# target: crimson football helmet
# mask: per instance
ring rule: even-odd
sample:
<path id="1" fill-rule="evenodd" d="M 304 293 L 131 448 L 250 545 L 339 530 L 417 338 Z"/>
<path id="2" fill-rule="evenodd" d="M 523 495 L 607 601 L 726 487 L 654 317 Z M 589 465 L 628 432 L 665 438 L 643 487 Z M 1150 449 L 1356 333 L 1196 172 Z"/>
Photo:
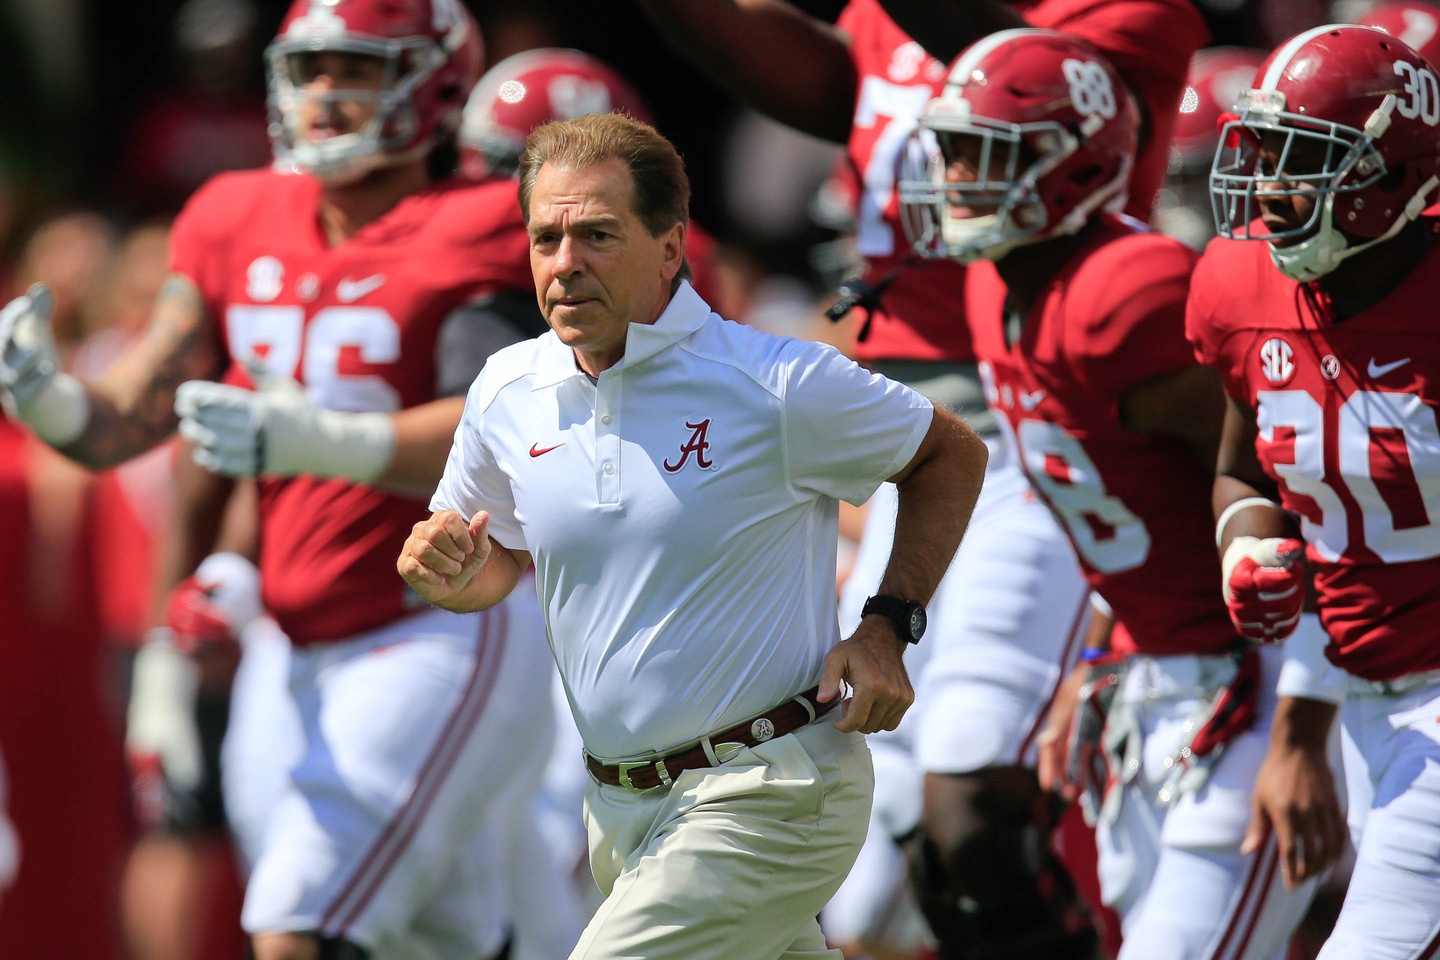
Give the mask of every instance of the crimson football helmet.
<path id="1" fill-rule="evenodd" d="M 1351 18 L 1351 22 L 1384 30 L 1419 53 L 1434 65 L 1440 57 L 1440 4 L 1418 0 L 1382 0 L 1367 8 L 1361 15 Z"/>
<path id="2" fill-rule="evenodd" d="M 304 170 L 331 184 L 351 183 L 374 169 L 406 162 L 424 154 L 457 130 L 465 99 L 480 74 L 483 53 L 479 26 L 459 0 L 295 0 L 266 53 L 272 138 L 278 166 Z M 308 55 L 326 51 L 372 56 L 385 62 L 385 81 L 378 92 L 338 89 L 326 92 L 306 91 L 305 61 Z M 298 113 L 308 97 L 330 102 L 346 99 L 374 102 L 375 114 L 362 130 L 312 142 L 305 136 Z"/>
<path id="3" fill-rule="evenodd" d="M 1215 47 L 1198 50 L 1191 60 L 1172 138 L 1170 152 L 1170 171 L 1199 172 L 1207 177 L 1218 144 L 1222 114 L 1229 114 L 1242 95 L 1253 85 L 1259 67 L 1266 57 L 1266 50 L 1239 47 Z"/>
<path id="4" fill-rule="evenodd" d="M 1239 114 L 1225 123 L 1209 180 L 1217 231 L 1227 238 L 1270 240 L 1270 253 L 1278 268 L 1293 280 L 1310 281 L 1332 272 L 1344 259 L 1396 235 L 1434 200 L 1440 181 L 1440 86 L 1433 68 L 1417 52 L 1381 30 L 1349 24 L 1321 26 L 1297 35 L 1277 48 L 1260 67 L 1256 83 L 1235 107 Z M 1268 230 L 1260 218 L 1262 198 L 1313 198 L 1314 211 L 1305 223 L 1292 229 Z"/>
<path id="5" fill-rule="evenodd" d="M 1165 185 L 1156 198 L 1152 221 L 1159 230 L 1199 249 L 1215 235 L 1209 188 L 1209 174 L 1219 140 L 1220 122 L 1244 92 L 1252 86 L 1258 67 L 1267 54 L 1264 50 L 1235 47 L 1202 48 L 1192 57 L 1172 136 Z"/>
<path id="6" fill-rule="evenodd" d="M 653 123 L 650 111 L 635 88 L 601 60 L 575 49 L 539 48 L 512 55 L 488 70 L 473 90 L 466 105 L 459 135 L 463 171 L 472 177 L 515 173 L 526 137 L 536 127 L 554 120 L 564 120 L 592 113 L 620 112 L 647 124 Z"/>
<path id="7" fill-rule="evenodd" d="M 970 46 L 952 63 L 943 91 L 929 103 L 905 153 L 899 188 L 905 229 L 915 251 L 923 256 L 999 260 L 1015 247 L 1078 231 L 1097 212 L 1122 208 L 1138 142 L 1139 112 L 1122 78 L 1098 51 L 1083 41 L 1050 30 L 1018 29 L 995 33 Z M 973 179 L 955 180 L 949 175 L 966 167 Z"/>

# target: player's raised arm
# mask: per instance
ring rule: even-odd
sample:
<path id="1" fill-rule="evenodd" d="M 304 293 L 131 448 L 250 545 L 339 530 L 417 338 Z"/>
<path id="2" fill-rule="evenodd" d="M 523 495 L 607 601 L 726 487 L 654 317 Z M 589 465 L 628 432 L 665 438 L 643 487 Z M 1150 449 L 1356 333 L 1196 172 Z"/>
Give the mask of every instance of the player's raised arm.
<path id="1" fill-rule="evenodd" d="M 931 56 L 944 63 L 949 63 L 965 48 L 983 36 L 1000 30 L 1022 28 L 1030 25 L 1011 5 L 995 0 L 977 0 L 965 3 L 935 3 L 931 0 L 879 0 L 880 6 L 903 31 L 921 45 Z"/>
<path id="2" fill-rule="evenodd" d="M 184 380 L 215 377 L 222 373 L 225 353 L 216 328 L 207 321 L 202 300 L 192 280 L 173 272 L 164 282 L 144 337 L 92 385 L 61 371 L 50 327 L 52 299 L 48 289 L 39 284 L 0 311 L 0 390 L 9 406 L 46 442 L 78 462 L 95 469 L 113 466 L 149 449 L 175 431 L 177 419 L 172 409 L 175 391 Z"/>
<path id="3" fill-rule="evenodd" d="M 781 0 L 635 0 L 677 52 L 751 108 L 806 133 L 842 144 L 848 139 L 855 108 L 857 76 L 843 32 Z"/>

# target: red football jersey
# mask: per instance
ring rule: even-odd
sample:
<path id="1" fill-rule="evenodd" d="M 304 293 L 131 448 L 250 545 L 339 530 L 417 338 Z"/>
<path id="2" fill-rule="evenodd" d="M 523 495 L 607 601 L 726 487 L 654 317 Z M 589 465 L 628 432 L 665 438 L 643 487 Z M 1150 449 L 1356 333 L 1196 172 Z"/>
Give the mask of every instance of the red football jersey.
<path id="1" fill-rule="evenodd" d="M 1221 597 L 1220 567 L 1213 543 L 1212 472 L 1176 438 L 1136 433 L 1121 425 L 1120 398 L 1135 383 L 1193 366 L 1194 358 L 1183 329 L 1186 287 L 1198 253 L 1169 237 L 1148 231 L 1132 220 L 1106 217 L 1095 235 L 1043 289 L 1014 345 L 1007 345 L 1004 329 L 1006 287 L 991 264 L 981 263 L 970 273 L 967 302 L 989 403 L 1002 416 L 1031 484 L 1066 529 L 1091 586 L 1111 605 L 1117 618 L 1115 648 L 1152 654 L 1213 653 L 1237 640 Z"/>
<path id="2" fill-rule="evenodd" d="M 837 25 L 849 35 L 859 83 L 847 158 L 866 184 L 860 203 L 857 229 L 858 251 L 867 259 L 866 279 L 873 284 L 901 266 L 873 317 L 867 341 L 856 345 L 856 356 L 866 359 L 968 360 L 974 358 L 962 306 L 963 267 L 951 261 L 907 261 L 908 246 L 900 219 L 895 182 L 902 149 L 929 100 L 941 91 L 948 65 L 935 60 L 896 26 L 876 0 L 850 0 Z M 1107 55 L 1141 101 L 1150 130 L 1137 162 L 1127 213 L 1147 221 L 1166 169 L 1169 143 L 1191 54 L 1209 38 L 1203 21 L 1188 0 L 1030 0 L 1013 5 L 1033 26 L 1056 29 L 1085 40 Z"/>
<path id="3" fill-rule="evenodd" d="M 438 333 L 445 318 L 467 302 L 498 289 L 532 291 L 527 236 L 518 211 L 516 182 L 508 178 L 479 183 L 451 181 L 418 191 L 337 247 L 328 246 L 317 220 L 320 183 L 311 177 L 255 171 L 217 176 L 196 194 L 173 226 L 172 267 L 198 283 L 209 313 L 220 324 L 232 361 L 258 356 L 269 370 L 298 379 L 316 405 L 337 410 L 391 412 L 436 398 Z M 423 604 L 394 572 L 394 560 L 416 519 L 428 515 L 424 502 L 341 481 L 302 477 L 261 481 L 262 548 L 260 564 L 265 605 L 294 642 L 302 644 L 348 637 L 386 623 Z M 229 380 L 248 385 L 244 371 L 232 368 Z"/>
<path id="4" fill-rule="evenodd" d="M 1440 332 L 1433 315 L 1440 264 L 1440 244 L 1433 246 L 1404 282 L 1377 305 L 1339 321 L 1318 285 L 1293 282 L 1276 269 L 1263 242 L 1216 240 L 1208 246 L 1195 274 L 1186 323 L 1200 359 L 1219 368 L 1230 394 L 1256 412 L 1259 430 L 1256 449 L 1262 467 L 1279 485 L 1283 505 L 1300 516 L 1317 587 L 1322 621 L 1332 640 L 1327 656 L 1346 671 L 1375 681 L 1440 668 L 1440 438 L 1436 409 L 1440 404 Z"/>

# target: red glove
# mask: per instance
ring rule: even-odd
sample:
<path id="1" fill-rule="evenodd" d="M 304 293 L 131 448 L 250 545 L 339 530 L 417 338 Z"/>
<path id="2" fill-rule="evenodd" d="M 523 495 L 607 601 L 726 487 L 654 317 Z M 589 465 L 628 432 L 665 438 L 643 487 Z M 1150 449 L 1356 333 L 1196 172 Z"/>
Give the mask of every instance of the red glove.
<path id="1" fill-rule="evenodd" d="M 1223 593 L 1232 622 L 1240 635 L 1256 643 L 1279 643 L 1293 632 L 1301 614 L 1305 595 L 1304 545 L 1297 539 L 1238 537 L 1231 542 L 1222 562 Z"/>
<path id="2" fill-rule="evenodd" d="M 241 631 L 262 612 L 258 571 L 250 561 L 236 554 L 218 553 L 207 557 L 194 574 L 177 585 L 167 600 L 165 616 L 166 626 L 173 632 L 175 647 L 188 654 L 205 645 L 232 645 L 238 643 Z"/>

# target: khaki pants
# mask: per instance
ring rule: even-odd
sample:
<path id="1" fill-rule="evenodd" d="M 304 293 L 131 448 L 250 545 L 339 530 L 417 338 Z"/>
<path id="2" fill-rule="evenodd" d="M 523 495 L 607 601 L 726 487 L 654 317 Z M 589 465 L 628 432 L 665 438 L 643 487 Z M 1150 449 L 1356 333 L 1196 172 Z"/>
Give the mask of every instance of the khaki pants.
<path id="1" fill-rule="evenodd" d="M 832 712 L 805 728 L 740 753 L 721 767 L 686 771 L 671 786 L 640 793 L 591 781 L 586 790 L 586 810 L 592 871 L 605 898 L 571 955 L 571 960 L 780 960 L 840 956 L 827 948 L 816 917 L 850 871 L 866 835 L 874 778 L 869 751 L 862 736 L 833 729 L 839 712 Z"/>

